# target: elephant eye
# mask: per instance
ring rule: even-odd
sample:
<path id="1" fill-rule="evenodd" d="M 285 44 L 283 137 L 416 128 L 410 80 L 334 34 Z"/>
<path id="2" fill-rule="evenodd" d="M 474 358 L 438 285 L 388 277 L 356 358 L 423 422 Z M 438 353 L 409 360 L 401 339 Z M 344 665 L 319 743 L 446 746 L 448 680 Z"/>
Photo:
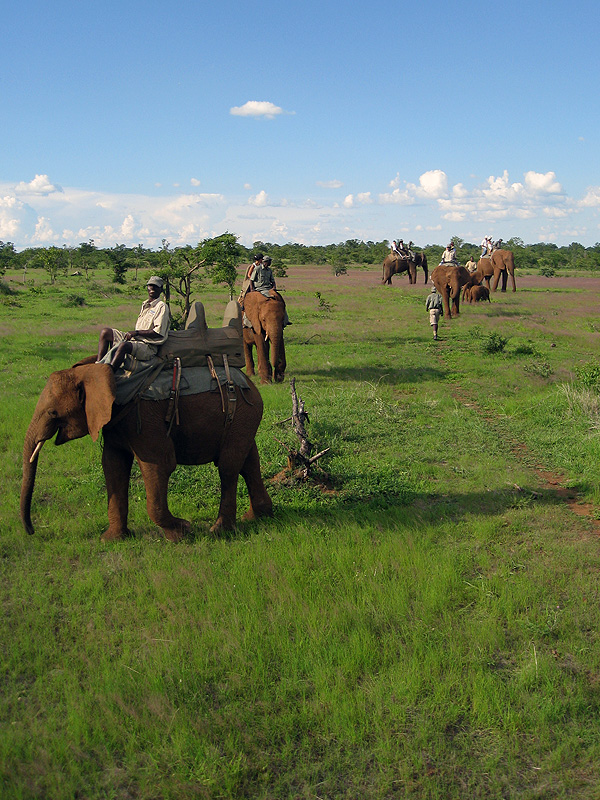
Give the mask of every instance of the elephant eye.
<path id="1" fill-rule="evenodd" d="M 48 411 L 48 415 L 53 418 L 57 418 L 58 417 L 58 413 L 56 410 L 52 409 Z"/>

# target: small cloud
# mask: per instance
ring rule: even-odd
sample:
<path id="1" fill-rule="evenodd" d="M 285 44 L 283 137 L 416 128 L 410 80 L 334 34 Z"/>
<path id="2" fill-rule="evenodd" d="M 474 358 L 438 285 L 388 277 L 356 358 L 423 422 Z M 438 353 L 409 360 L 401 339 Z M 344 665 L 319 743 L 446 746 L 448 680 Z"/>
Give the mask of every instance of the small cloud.
<path id="1" fill-rule="evenodd" d="M 262 189 L 258 194 L 249 198 L 248 203 L 251 205 L 258 207 L 264 207 L 268 205 L 269 199 L 267 193 Z"/>
<path id="2" fill-rule="evenodd" d="M 343 185 L 342 181 L 336 179 L 328 181 L 317 181 L 315 184 L 323 188 L 333 189 L 337 189 L 342 187 Z"/>
<path id="3" fill-rule="evenodd" d="M 62 188 L 60 186 L 52 184 L 46 174 L 41 175 L 36 174 L 35 178 L 28 183 L 22 182 L 16 185 L 15 190 L 16 193 L 40 195 L 46 195 L 57 192 L 63 192 Z"/>
<path id="4" fill-rule="evenodd" d="M 354 195 L 352 194 L 348 194 L 350 195 L 347 195 L 343 202 L 344 207 L 348 208 L 352 208 L 354 205 Z"/>
<path id="5" fill-rule="evenodd" d="M 196 178 L 191 178 L 190 182 L 192 186 L 193 186 L 197 187 L 201 185 L 201 181 Z"/>
<path id="6" fill-rule="evenodd" d="M 437 198 L 446 195 L 447 191 L 447 178 L 446 173 L 439 169 L 427 171 L 419 177 L 419 186 L 417 190 L 418 194 L 433 198 Z"/>
<path id="7" fill-rule="evenodd" d="M 155 182 L 154 186 L 157 188 L 161 188 L 162 187 L 162 183 L 158 182 Z"/>
<path id="8" fill-rule="evenodd" d="M 250 117 L 263 117 L 267 119 L 273 119 L 277 116 L 284 114 L 292 114 L 295 112 L 288 112 L 268 101 L 248 101 L 242 106 L 230 108 L 230 114 L 235 116 Z"/>
<path id="9" fill-rule="evenodd" d="M 243 188 L 246 190 L 251 190 L 252 187 L 250 183 L 245 183 Z"/>
<path id="10" fill-rule="evenodd" d="M 173 182 L 173 186 L 174 188 L 178 188 L 180 187 L 180 183 L 179 182 L 175 182 L 174 184 Z"/>
<path id="11" fill-rule="evenodd" d="M 556 174 L 552 171 L 543 174 L 532 171 L 525 172 L 525 183 L 528 190 L 532 193 L 536 194 L 540 193 L 557 194 L 562 192 L 561 184 L 556 179 Z"/>

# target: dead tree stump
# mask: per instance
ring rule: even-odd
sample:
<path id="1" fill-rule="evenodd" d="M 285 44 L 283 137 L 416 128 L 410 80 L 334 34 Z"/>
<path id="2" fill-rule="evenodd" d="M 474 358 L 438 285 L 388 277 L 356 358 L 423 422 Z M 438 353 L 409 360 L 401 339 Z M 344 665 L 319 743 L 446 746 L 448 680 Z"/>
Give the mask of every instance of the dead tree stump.
<path id="1" fill-rule="evenodd" d="M 313 445 L 310 441 L 304 424 L 310 421 L 304 402 L 296 393 L 295 378 L 291 378 L 290 382 L 292 398 L 292 417 L 283 421 L 286 422 L 291 419 L 293 428 L 300 442 L 300 446 L 298 450 L 288 447 L 285 443 L 280 442 L 288 451 L 288 464 L 289 476 L 306 481 L 311 477 L 311 467 L 324 455 L 331 449 L 327 448 L 312 456 Z"/>

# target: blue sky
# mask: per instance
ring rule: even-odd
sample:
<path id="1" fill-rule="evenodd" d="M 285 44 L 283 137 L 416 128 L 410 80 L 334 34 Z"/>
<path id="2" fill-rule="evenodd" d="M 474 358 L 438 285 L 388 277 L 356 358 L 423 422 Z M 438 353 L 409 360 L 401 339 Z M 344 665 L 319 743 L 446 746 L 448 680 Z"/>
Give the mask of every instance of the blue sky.
<path id="1" fill-rule="evenodd" d="M 110 2 L 21 0 L 4 7 L 0 73 L 3 121 L 0 127 L 0 238 L 18 247 L 75 244 L 93 238 L 98 246 L 188 244 L 229 231 L 248 247 L 254 241 L 325 244 L 353 238 L 377 241 L 401 237 L 419 244 L 444 243 L 452 234 L 476 243 L 484 236 L 591 245 L 600 240 L 600 118 L 597 95 L 600 62 L 597 5 L 591 2 L 505 2 L 499 5 L 476 1 L 402 3 L 376 0 L 353 7 L 334 0 L 260 3 L 133 0 Z"/>

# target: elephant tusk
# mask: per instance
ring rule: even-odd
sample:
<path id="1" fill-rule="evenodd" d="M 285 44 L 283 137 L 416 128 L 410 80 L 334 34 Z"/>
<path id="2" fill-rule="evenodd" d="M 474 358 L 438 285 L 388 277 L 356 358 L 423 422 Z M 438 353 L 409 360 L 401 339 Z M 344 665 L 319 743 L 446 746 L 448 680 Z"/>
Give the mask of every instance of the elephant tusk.
<path id="1" fill-rule="evenodd" d="M 29 462 L 32 463 L 37 459 L 38 455 L 44 444 L 44 440 L 38 442 L 30 458 Z"/>

